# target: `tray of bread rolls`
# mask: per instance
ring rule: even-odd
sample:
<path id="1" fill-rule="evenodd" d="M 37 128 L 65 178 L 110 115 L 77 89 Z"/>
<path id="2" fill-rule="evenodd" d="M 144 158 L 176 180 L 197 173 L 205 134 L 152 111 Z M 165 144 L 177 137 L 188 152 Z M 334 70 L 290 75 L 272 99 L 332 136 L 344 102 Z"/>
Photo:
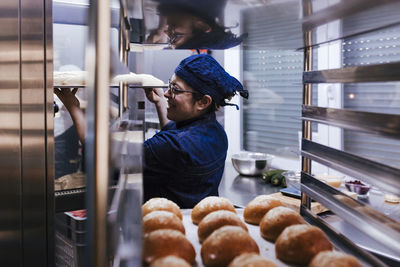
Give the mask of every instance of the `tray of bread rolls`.
<path id="1" fill-rule="evenodd" d="M 358 267 L 362 264 L 354 257 L 335 250 L 327 235 L 317 227 L 307 224 L 297 211 L 288 207 L 278 199 L 267 195 L 260 195 L 248 203 L 244 209 L 236 209 L 228 199 L 220 197 L 208 197 L 199 202 L 193 209 L 181 209 L 173 202 L 164 198 L 153 198 L 142 205 L 142 219 L 143 239 L 142 256 L 143 266 L 158 267 L 174 266 L 181 267 L 196 266 L 215 267 L 226 266 L 230 267 L 271 266 L 325 266 L 327 262 L 331 264 L 340 263 L 342 267 L 349 266 Z"/>

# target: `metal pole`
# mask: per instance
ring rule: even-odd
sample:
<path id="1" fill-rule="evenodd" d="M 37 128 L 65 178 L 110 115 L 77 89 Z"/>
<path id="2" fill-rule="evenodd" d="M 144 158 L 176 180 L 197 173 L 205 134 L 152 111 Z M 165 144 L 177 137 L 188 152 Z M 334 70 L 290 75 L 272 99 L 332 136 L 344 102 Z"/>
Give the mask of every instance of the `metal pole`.
<path id="1" fill-rule="evenodd" d="M 110 0 L 90 1 L 89 26 L 89 38 L 88 42 L 86 63 L 89 77 L 87 86 L 88 94 L 87 127 L 87 134 L 85 142 L 87 182 L 87 187 L 86 202 L 88 214 L 87 215 L 87 231 L 88 235 L 87 266 L 94 266 L 98 267 L 107 266 L 107 227 L 106 229 L 107 216 L 109 165 L 109 101 L 110 45 Z"/>
<path id="2" fill-rule="evenodd" d="M 303 29 L 304 39 L 304 71 L 308 71 L 312 70 L 312 31 L 305 31 L 305 33 Z M 312 84 L 303 84 L 303 98 L 302 105 L 312 105 Z M 302 138 L 304 139 L 311 140 L 311 122 L 302 120 Z M 311 174 L 311 160 L 302 156 L 302 171 Z M 312 6 L 310 0 L 303 0 L 303 15 L 306 16 L 310 15 L 312 12 Z M 307 207 L 309 210 L 311 207 L 311 199 L 306 194 L 302 192 L 301 198 L 301 202 L 303 206 Z"/>

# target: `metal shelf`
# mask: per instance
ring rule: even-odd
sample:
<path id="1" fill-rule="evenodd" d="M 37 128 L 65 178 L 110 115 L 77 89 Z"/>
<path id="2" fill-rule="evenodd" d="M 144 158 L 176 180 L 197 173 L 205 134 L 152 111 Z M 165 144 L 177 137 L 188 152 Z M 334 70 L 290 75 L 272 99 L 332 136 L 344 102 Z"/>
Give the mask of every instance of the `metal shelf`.
<path id="1" fill-rule="evenodd" d="M 349 253 L 353 255 L 363 262 L 363 266 L 385 266 L 383 262 L 382 262 L 374 256 L 360 248 L 345 236 L 335 230 L 327 223 L 323 219 L 318 216 L 314 214 L 303 206 L 300 207 L 300 212 L 304 219 L 309 223 L 318 227 L 326 233 L 331 241 L 335 247 L 346 253 Z"/>
<path id="2" fill-rule="evenodd" d="M 334 149 L 308 140 L 302 139 L 302 156 L 303 156 L 349 175 L 355 177 L 360 177 L 368 183 L 388 192 L 398 195 L 400 194 L 400 170 L 389 166 L 366 159 L 343 151 Z"/>
<path id="3" fill-rule="evenodd" d="M 339 216 L 344 220 L 358 228 L 361 231 L 370 236 L 375 240 L 397 255 L 400 255 L 400 233 L 396 228 L 397 222 L 389 218 L 383 214 L 364 204 L 348 196 L 302 171 L 301 178 L 301 188 L 303 192 L 326 207 Z"/>
<path id="4" fill-rule="evenodd" d="M 385 114 L 379 113 L 368 112 L 348 110 L 304 105 L 302 107 L 302 119 L 309 121 L 327 124 L 340 127 L 347 129 L 367 132 L 392 138 L 400 139 L 400 115 Z M 365 121 L 369 121 L 366 125 Z"/>
<path id="5" fill-rule="evenodd" d="M 362 66 L 335 69 L 316 71 L 309 71 L 303 72 L 303 83 L 309 84 L 318 83 L 351 83 L 374 82 L 400 81 L 400 62 L 393 63 L 381 64 Z"/>

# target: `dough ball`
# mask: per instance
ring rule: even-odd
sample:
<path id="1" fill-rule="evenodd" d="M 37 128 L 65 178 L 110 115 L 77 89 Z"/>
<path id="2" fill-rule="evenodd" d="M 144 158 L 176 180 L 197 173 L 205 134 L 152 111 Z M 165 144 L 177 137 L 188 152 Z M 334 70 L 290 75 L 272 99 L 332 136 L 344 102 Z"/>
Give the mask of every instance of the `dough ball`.
<path id="1" fill-rule="evenodd" d="M 260 222 L 263 216 L 271 209 L 280 206 L 286 206 L 278 199 L 274 198 L 267 195 L 260 195 L 248 203 L 244 210 L 244 220 L 248 223 L 252 224 L 259 225 Z"/>
<path id="2" fill-rule="evenodd" d="M 275 245 L 275 250 L 277 258 L 287 263 L 293 264 L 304 265 L 308 264 L 315 255 L 322 251 L 332 250 L 332 246 L 328 238 L 322 230 L 317 227 L 304 224 L 299 225 L 293 225 L 285 228 L 285 229 L 277 239 Z"/>
<path id="3" fill-rule="evenodd" d="M 179 217 L 173 213 L 168 211 L 153 211 L 144 216 L 142 220 L 142 225 L 143 233 L 145 234 L 155 230 L 164 229 L 170 229 L 177 230 L 185 234 L 185 229 L 183 224 Z"/>
<path id="4" fill-rule="evenodd" d="M 232 203 L 227 199 L 222 197 L 211 196 L 205 198 L 198 203 L 193 209 L 191 215 L 192 220 L 195 225 L 199 224 L 202 219 L 208 214 L 214 211 L 221 210 L 227 210 L 236 213 L 236 212 Z"/>
<path id="5" fill-rule="evenodd" d="M 198 235 L 200 243 L 204 241 L 212 232 L 221 227 L 226 225 L 239 226 L 243 228 L 244 230 L 248 231 L 246 226 L 236 214 L 230 211 L 224 210 L 219 210 L 210 213 L 202 219 L 198 226 Z"/>
<path id="6" fill-rule="evenodd" d="M 262 237 L 269 241 L 274 242 L 285 228 L 291 225 L 300 224 L 305 224 L 304 220 L 299 213 L 296 212 L 289 208 L 280 206 L 281 207 L 276 207 L 267 212 L 260 222 L 260 232 Z"/>
<path id="7" fill-rule="evenodd" d="M 169 200 L 165 198 L 152 198 L 142 205 L 142 216 L 144 216 L 153 211 L 160 210 L 169 211 L 173 213 L 179 217 L 182 221 L 182 214 L 178 205 L 172 201 Z"/>
<path id="8" fill-rule="evenodd" d="M 223 226 L 213 232 L 210 236 L 206 238 L 202 245 L 201 250 L 201 256 L 203 264 L 207 267 L 213 267 L 226 266 L 237 256 L 244 253 L 249 252 L 253 252 L 259 254 L 259 249 L 256 243 L 245 230 L 238 226 Z"/>

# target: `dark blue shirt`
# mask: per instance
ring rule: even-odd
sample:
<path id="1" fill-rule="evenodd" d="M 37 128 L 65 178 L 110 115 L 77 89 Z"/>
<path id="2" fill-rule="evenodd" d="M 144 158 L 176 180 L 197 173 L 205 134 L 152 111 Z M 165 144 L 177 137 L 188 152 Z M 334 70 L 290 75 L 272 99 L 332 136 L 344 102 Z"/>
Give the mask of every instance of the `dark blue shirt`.
<path id="1" fill-rule="evenodd" d="M 176 123 L 172 121 L 165 125 L 162 130 L 144 143 L 144 174 L 143 172 L 144 198 L 145 201 L 154 197 L 164 197 L 173 201 L 178 204 L 181 208 L 193 208 L 199 201 L 208 196 L 218 196 L 218 187 L 222 177 L 228 145 L 227 136 L 222 126 L 217 122 L 215 113 L 208 113 L 197 118 L 182 122 Z"/>

